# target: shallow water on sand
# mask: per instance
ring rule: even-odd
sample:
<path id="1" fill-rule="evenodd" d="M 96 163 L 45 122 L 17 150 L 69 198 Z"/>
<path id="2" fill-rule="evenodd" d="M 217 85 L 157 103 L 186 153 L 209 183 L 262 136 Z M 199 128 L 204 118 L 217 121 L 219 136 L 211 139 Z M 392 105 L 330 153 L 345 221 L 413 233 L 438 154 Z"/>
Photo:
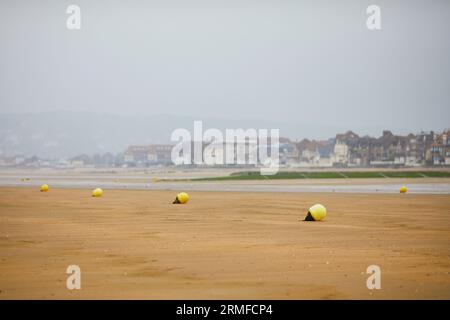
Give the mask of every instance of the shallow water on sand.
<path id="1" fill-rule="evenodd" d="M 44 177 L 38 176 L 25 181 L 18 176 L 0 176 L 0 186 L 6 187 L 27 186 L 38 186 L 42 184 L 48 184 L 52 187 L 63 188 L 94 188 L 99 187 L 107 189 L 167 190 L 216 191 L 259 192 L 326 192 L 349 193 L 398 193 L 401 186 L 406 184 L 408 188 L 408 193 L 423 194 L 450 194 L 450 183 L 446 182 L 435 182 L 417 183 L 417 180 L 410 184 L 406 182 L 402 183 L 385 181 L 387 183 L 381 183 L 377 181 L 362 184 L 356 179 L 344 179 L 328 184 L 318 180 L 307 183 L 302 182 L 297 184 L 291 180 L 287 181 L 274 180 L 266 181 L 246 181 L 228 182 L 212 181 L 192 182 L 188 181 L 178 182 L 154 182 L 144 179 L 138 180 L 124 181 L 94 177 L 70 177 L 58 176 Z"/>

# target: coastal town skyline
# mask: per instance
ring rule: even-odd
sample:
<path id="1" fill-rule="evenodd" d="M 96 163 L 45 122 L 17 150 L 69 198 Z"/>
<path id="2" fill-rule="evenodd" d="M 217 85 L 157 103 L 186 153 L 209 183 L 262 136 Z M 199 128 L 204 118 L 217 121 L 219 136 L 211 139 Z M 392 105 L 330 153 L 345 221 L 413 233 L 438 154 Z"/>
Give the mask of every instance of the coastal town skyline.
<path id="1" fill-rule="evenodd" d="M 388 130 L 384 130 L 380 136 L 359 135 L 351 130 L 336 135 L 328 139 L 315 139 L 305 138 L 296 140 L 285 137 L 279 137 L 280 164 L 286 168 L 315 167 L 319 168 L 372 167 L 399 167 L 450 166 L 450 129 L 439 132 L 435 131 L 412 133 L 405 135 L 397 135 Z M 169 166 L 174 165 L 171 160 L 171 152 L 176 143 L 153 144 L 129 145 L 122 152 L 114 153 L 109 151 L 94 154 L 82 153 L 72 157 L 48 158 L 41 158 L 34 155 L 28 156 L 21 154 L 8 155 L 0 154 L 0 167 L 52 167 L 71 168 L 94 167 L 146 167 L 158 165 Z M 203 148 L 209 145 L 204 143 Z"/>

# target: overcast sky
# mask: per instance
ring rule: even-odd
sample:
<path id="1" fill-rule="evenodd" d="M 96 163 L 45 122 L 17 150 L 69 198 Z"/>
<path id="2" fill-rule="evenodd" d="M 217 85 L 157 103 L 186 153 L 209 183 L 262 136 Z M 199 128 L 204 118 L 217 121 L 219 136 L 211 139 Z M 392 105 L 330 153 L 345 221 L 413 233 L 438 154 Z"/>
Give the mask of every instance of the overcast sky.
<path id="1" fill-rule="evenodd" d="M 309 123 L 319 122 L 323 125 L 337 125 L 362 131 L 366 128 L 385 127 L 400 132 L 447 128 L 450 124 L 450 0 L 396 1 L 286 1 L 211 0 L 199 1 L 108 1 L 88 0 L 54 1 L 0 1 L 0 113 L 75 110 L 140 115 L 173 114 L 201 118 L 259 119 L 266 121 Z M 366 26 L 366 7 L 374 3 L 381 7 L 382 31 L 369 31 Z M 70 31 L 66 27 L 66 7 L 76 3 L 81 9 L 81 30 Z M 320 137 L 320 133 L 311 133 L 312 137 Z"/>

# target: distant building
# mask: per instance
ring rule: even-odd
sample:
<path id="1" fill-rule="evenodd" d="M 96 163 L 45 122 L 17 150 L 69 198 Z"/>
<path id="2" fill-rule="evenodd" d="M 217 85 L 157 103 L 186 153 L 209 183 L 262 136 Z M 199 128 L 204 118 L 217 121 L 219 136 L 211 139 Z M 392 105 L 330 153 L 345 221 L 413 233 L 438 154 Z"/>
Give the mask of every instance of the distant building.
<path id="1" fill-rule="evenodd" d="M 436 136 L 431 146 L 431 157 L 433 165 L 450 165 L 450 130 L 448 130 Z"/>
<path id="2" fill-rule="evenodd" d="M 422 132 L 416 135 L 412 134 L 405 136 L 394 135 L 390 130 L 384 130 L 380 138 L 375 138 L 367 136 L 361 137 L 351 131 L 341 134 L 337 134 L 333 151 L 330 156 L 330 160 L 334 167 L 360 167 L 375 166 L 379 167 L 388 166 L 412 166 L 435 165 L 448 165 L 450 162 L 448 144 L 449 130 L 437 136 L 433 131 L 428 133 Z"/>
<path id="3" fill-rule="evenodd" d="M 304 139 L 295 144 L 296 152 L 296 158 L 297 164 L 291 163 L 291 166 L 295 166 L 304 167 L 309 166 L 326 167 L 331 166 L 330 155 L 332 148 L 333 141 L 327 140 L 314 140 Z"/>
<path id="4" fill-rule="evenodd" d="M 171 158 L 171 151 L 174 145 L 164 144 L 153 144 L 149 145 L 136 145 L 128 147 L 124 154 L 124 163 L 131 165 L 150 165 L 161 164 L 166 165 L 172 163 Z"/>
<path id="5" fill-rule="evenodd" d="M 345 142 L 337 140 L 332 153 L 330 162 L 331 162 L 333 166 L 347 166 L 349 162 L 349 148 L 347 144 Z M 358 158 L 357 164 L 361 163 Z"/>
<path id="6" fill-rule="evenodd" d="M 72 166 L 76 168 L 79 168 L 92 164 L 92 162 L 91 158 L 87 155 L 83 154 L 72 158 L 73 159 L 70 159 Z"/>

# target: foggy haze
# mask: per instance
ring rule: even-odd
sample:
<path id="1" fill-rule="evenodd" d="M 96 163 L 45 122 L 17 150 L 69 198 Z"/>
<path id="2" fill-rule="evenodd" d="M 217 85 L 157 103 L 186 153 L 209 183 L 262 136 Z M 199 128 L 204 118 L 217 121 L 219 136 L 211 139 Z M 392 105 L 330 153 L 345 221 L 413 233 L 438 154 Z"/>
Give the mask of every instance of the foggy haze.
<path id="1" fill-rule="evenodd" d="M 73 1 L 1 1 L 0 6 L 0 116 L 7 122 L 6 114 L 43 113 L 37 119 L 49 116 L 48 111 L 66 114 L 70 123 L 72 112 L 95 114 L 95 120 L 109 114 L 123 119 L 122 131 L 129 133 L 127 143 L 163 141 L 177 125 L 191 126 L 193 120 L 210 120 L 211 126 L 280 127 L 281 135 L 296 138 L 331 138 L 339 131 L 350 129 L 360 134 L 380 135 L 383 128 L 402 134 L 424 130 L 441 130 L 449 127 L 450 111 L 450 1 L 216 1 L 97 1 L 77 0 Z M 160 131 L 139 132 L 139 136 L 130 135 L 136 121 L 132 117 L 146 119 L 165 119 Z M 381 7 L 382 30 L 371 31 L 366 28 L 366 9 L 371 3 Z M 81 9 L 81 30 L 68 30 L 66 9 L 69 4 L 77 4 Z M 84 121 L 75 124 L 82 131 Z M 52 127 L 51 115 L 46 123 Z"/>

